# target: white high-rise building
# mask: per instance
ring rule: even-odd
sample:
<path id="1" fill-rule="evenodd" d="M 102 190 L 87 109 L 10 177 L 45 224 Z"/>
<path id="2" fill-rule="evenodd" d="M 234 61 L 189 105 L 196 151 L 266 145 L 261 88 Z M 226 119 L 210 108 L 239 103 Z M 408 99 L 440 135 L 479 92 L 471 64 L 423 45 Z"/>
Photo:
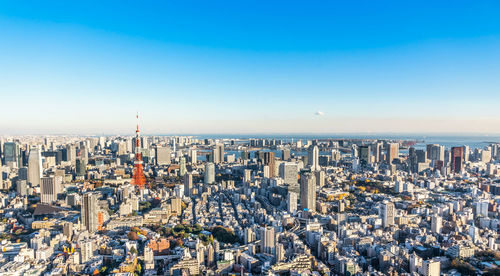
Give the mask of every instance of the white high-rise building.
<path id="1" fill-rule="evenodd" d="M 263 253 L 274 254 L 275 252 L 275 244 L 276 246 L 275 239 L 275 231 L 273 227 L 269 226 L 261 228 L 260 237 L 261 235 L 261 248 Z"/>
<path id="2" fill-rule="evenodd" d="M 33 187 L 40 186 L 40 184 L 42 173 L 42 169 L 41 154 L 40 149 L 36 148 L 32 148 L 30 151 L 28 161 L 28 183 Z"/>
<path id="3" fill-rule="evenodd" d="M 431 228 L 432 232 L 439 234 L 441 234 L 442 224 L 442 217 L 438 215 L 433 215 L 431 221 Z"/>
<path id="4" fill-rule="evenodd" d="M 310 173 L 305 173 L 301 175 L 300 194 L 300 199 L 301 209 L 304 210 L 306 209 L 310 211 L 316 211 L 316 183 L 315 179 L 314 174 Z"/>
<path id="5" fill-rule="evenodd" d="M 382 220 L 383 228 L 388 227 L 394 224 L 395 210 L 394 204 L 391 202 L 384 202 L 381 206 L 380 213 Z"/>
<path id="6" fill-rule="evenodd" d="M 55 203 L 53 202 L 57 201 L 57 196 L 60 191 L 60 185 L 61 185 L 60 181 L 61 177 L 56 177 L 52 176 L 50 177 L 45 177 L 41 178 L 40 192 L 41 196 L 41 203 L 50 204 Z"/>
<path id="7" fill-rule="evenodd" d="M 297 194 L 294 192 L 290 192 L 289 190 L 287 197 L 287 210 L 290 214 L 294 214 L 297 210 Z"/>
<path id="8" fill-rule="evenodd" d="M 316 146 L 310 146 L 308 150 L 308 163 L 312 171 L 317 171 L 321 169 L 319 165 L 319 148 Z"/>
<path id="9" fill-rule="evenodd" d="M 206 163 L 205 166 L 205 176 L 204 180 L 205 184 L 213 184 L 215 181 L 215 167 L 214 163 Z"/>
<path id="10" fill-rule="evenodd" d="M 83 202 L 81 208 L 81 220 L 82 224 L 85 228 L 87 230 L 91 233 L 98 231 L 98 221 L 97 217 L 98 209 L 98 195 L 95 193 L 86 193 L 83 197 Z"/>

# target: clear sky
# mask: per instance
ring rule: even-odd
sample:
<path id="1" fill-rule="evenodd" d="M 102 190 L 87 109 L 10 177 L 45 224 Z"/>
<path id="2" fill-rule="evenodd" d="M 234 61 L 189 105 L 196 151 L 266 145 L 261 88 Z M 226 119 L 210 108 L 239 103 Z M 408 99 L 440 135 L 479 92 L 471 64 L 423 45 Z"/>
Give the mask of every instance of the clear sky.
<path id="1" fill-rule="evenodd" d="M 419 133 L 500 133 L 500 1 L 156 1 L 14 1 L 0 2 L 0 133 L 68 133 L 93 134 L 134 133 L 136 111 L 140 112 L 142 131 L 151 134 L 206 133 Z"/>

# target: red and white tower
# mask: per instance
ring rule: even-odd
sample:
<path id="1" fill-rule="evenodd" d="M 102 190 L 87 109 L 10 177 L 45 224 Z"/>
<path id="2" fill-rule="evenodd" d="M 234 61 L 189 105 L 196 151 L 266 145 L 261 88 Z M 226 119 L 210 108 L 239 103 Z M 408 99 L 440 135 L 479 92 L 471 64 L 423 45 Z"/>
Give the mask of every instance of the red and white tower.
<path id="1" fill-rule="evenodd" d="M 135 141 L 135 150 L 134 167 L 132 181 L 132 185 L 137 185 L 140 189 L 144 189 L 146 183 L 146 179 L 143 170 L 143 165 L 141 149 L 141 143 L 139 130 L 138 115 L 139 114 L 136 115 L 137 121 L 137 125 Z"/>

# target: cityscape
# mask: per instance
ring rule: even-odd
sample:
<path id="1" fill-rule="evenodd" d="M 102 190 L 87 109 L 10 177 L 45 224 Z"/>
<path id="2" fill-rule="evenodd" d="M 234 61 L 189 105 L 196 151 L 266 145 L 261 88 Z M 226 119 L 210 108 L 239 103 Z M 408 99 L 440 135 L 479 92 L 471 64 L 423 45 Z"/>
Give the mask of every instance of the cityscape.
<path id="1" fill-rule="evenodd" d="M 0 140 L 2 151 L 1 205 L 2 211 L 2 263 L 0 274 L 5 275 L 308 275 L 498 275 L 500 222 L 498 208 L 500 201 L 500 143 L 492 143 L 483 148 L 472 148 L 466 145 L 448 148 L 438 144 L 419 145 L 424 141 L 349 138 L 345 139 L 323 138 L 319 139 L 235 138 L 214 139 L 191 136 L 141 136 L 138 122 L 133 136 L 44 136 L 7 137 Z"/>
<path id="2" fill-rule="evenodd" d="M 500 276 L 500 22 L 498 1 L 260 1 L 174 1 L 49 1 L 9 0 L 0 2 L 0 276 L 260 276 L 456 276 L 469 275 Z"/>

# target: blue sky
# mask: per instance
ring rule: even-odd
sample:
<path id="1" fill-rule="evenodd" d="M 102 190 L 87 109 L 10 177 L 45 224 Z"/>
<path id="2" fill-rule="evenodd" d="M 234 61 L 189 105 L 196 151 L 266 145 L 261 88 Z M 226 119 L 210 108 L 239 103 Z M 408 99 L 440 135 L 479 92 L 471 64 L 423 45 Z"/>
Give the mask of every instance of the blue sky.
<path id="1" fill-rule="evenodd" d="M 0 95 L 2 100 L 0 133 L 55 133 L 108 134 L 133 132 L 136 111 L 140 112 L 143 133 L 384 133 L 500 133 L 500 22 L 498 1 L 331 1 L 143 1 L 3 1 L 0 6 Z"/>

